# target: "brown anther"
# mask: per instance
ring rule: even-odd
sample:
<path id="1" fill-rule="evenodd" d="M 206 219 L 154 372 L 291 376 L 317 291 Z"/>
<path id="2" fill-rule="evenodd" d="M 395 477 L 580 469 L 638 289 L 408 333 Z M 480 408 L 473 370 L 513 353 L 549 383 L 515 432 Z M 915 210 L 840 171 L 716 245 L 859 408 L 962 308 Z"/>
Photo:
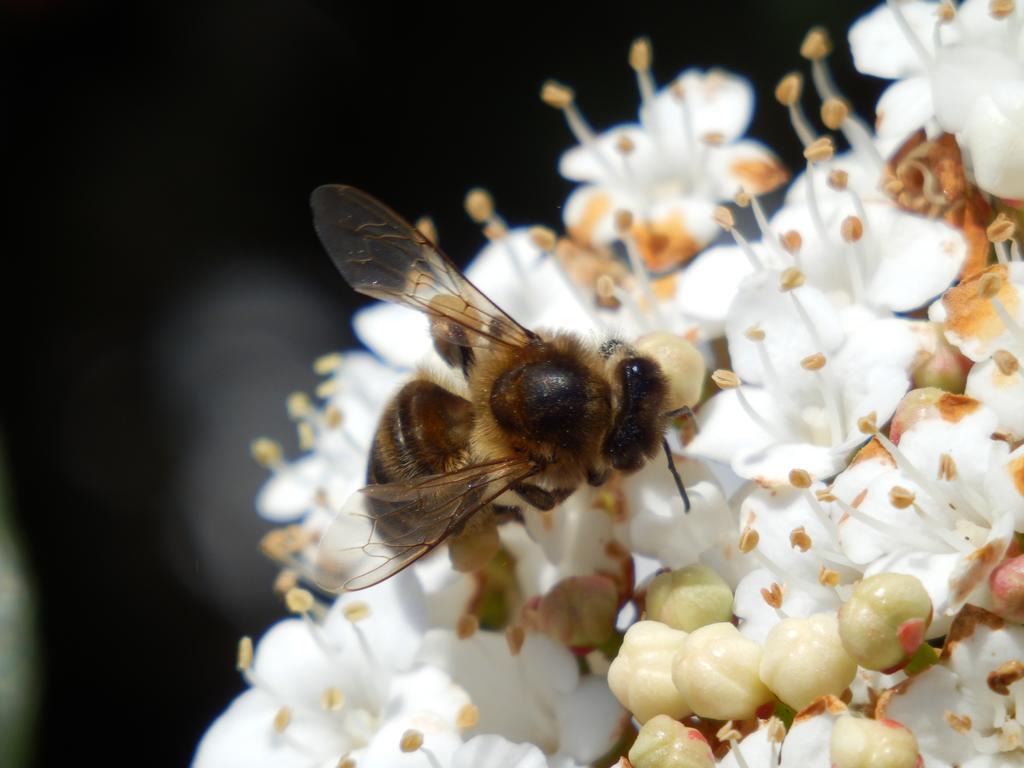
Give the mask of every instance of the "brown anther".
<path id="1" fill-rule="evenodd" d="M 357 768 L 357 764 L 355 760 L 351 757 L 345 756 L 339 762 L 335 768 Z"/>
<path id="2" fill-rule="evenodd" d="M 989 12 L 992 17 L 996 19 L 1001 20 L 1013 14 L 1015 6 L 1014 0 L 990 0 L 989 7 Z"/>
<path id="3" fill-rule="evenodd" d="M 746 208 L 750 205 L 751 199 L 751 195 L 742 188 L 735 193 L 733 200 L 736 205 L 741 208 Z"/>
<path id="4" fill-rule="evenodd" d="M 615 143 L 615 149 L 624 156 L 631 154 L 636 148 L 635 142 L 626 135 L 622 134 L 617 139 Z"/>
<path id="5" fill-rule="evenodd" d="M 735 221 L 731 210 L 725 206 L 719 206 L 715 209 L 713 217 L 716 223 L 724 229 L 729 230 L 733 229 L 735 225 Z"/>
<path id="6" fill-rule="evenodd" d="M 464 202 L 464 206 L 467 213 L 474 222 L 481 224 L 491 219 L 494 214 L 494 204 L 493 199 L 489 192 L 481 188 L 473 188 L 467 192 Z"/>
<path id="7" fill-rule="evenodd" d="M 322 376 L 333 372 L 342 364 L 342 355 L 338 353 L 331 353 L 321 356 L 316 359 L 313 364 L 313 369 L 316 374 Z"/>
<path id="8" fill-rule="evenodd" d="M 254 652 L 251 637 L 244 636 L 239 640 L 236 657 L 236 670 L 241 671 L 247 670 L 252 666 Z"/>
<path id="9" fill-rule="evenodd" d="M 282 706 L 275 714 L 273 720 L 273 727 L 276 733 L 283 733 L 290 723 L 292 719 L 292 709 L 287 706 Z"/>
<path id="10" fill-rule="evenodd" d="M 573 103 L 574 99 L 574 91 L 569 87 L 555 80 L 548 80 L 543 83 L 540 95 L 541 100 L 547 105 L 560 110 L 565 109 Z"/>
<path id="11" fill-rule="evenodd" d="M 740 379 L 734 372 L 724 369 L 718 369 L 711 374 L 712 381 L 721 389 L 729 389 L 739 387 L 741 383 Z"/>
<path id="12" fill-rule="evenodd" d="M 744 335 L 748 340 L 756 342 L 763 341 L 766 337 L 765 331 L 758 325 L 755 325 L 748 328 L 744 331 Z"/>
<path id="13" fill-rule="evenodd" d="M 344 705 L 345 698 L 343 693 L 338 687 L 330 687 L 321 692 L 320 703 L 321 708 L 326 711 L 339 711 Z"/>
<path id="14" fill-rule="evenodd" d="M 525 632 L 522 626 L 514 625 L 507 628 L 505 632 L 506 641 L 509 651 L 512 656 L 517 656 L 520 652 L 525 641 Z"/>
<path id="15" fill-rule="evenodd" d="M 402 735 L 399 744 L 400 750 L 404 753 L 411 753 L 419 750 L 422 746 L 424 741 L 424 737 L 421 731 L 414 729 L 408 729 Z"/>
<path id="16" fill-rule="evenodd" d="M 780 243 L 784 250 L 789 253 L 798 253 L 802 246 L 802 237 L 798 231 L 794 230 L 790 230 L 780 235 Z"/>
<path id="17" fill-rule="evenodd" d="M 837 587 L 840 582 L 840 578 L 838 572 L 827 568 L 823 565 L 821 565 L 819 570 L 818 579 L 819 584 L 826 587 L 833 588 Z"/>
<path id="18" fill-rule="evenodd" d="M 800 55 L 804 58 L 812 61 L 816 61 L 826 57 L 832 52 L 832 43 L 826 29 L 820 26 L 815 26 L 810 29 L 806 35 L 800 47 Z"/>
<path id="19" fill-rule="evenodd" d="M 812 478 L 806 470 L 798 468 L 795 468 L 788 473 L 789 484 L 798 489 L 808 489 L 812 484 Z"/>
<path id="20" fill-rule="evenodd" d="M 757 531 L 747 526 L 741 533 L 738 544 L 738 549 L 745 554 L 754 550 L 757 546 L 759 542 L 759 535 Z"/>
<path id="21" fill-rule="evenodd" d="M 432 218 L 428 216 L 423 216 L 416 219 L 414 223 L 414 228 L 430 242 L 436 245 L 439 241 L 438 231 Z"/>
<path id="22" fill-rule="evenodd" d="M 1015 224 L 1005 213 L 1000 212 L 992 222 L 986 229 L 986 234 L 989 241 L 995 243 L 1004 242 L 1011 239 L 1015 233 Z"/>
<path id="23" fill-rule="evenodd" d="M 915 501 L 915 494 L 908 489 L 901 486 L 894 486 L 890 489 L 889 496 L 890 505 L 898 509 L 905 509 L 911 506 Z"/>
<path id="24" fill-rule="evenodd" d="M 769 741 L 778 744 L 782 743 L 786 735 L 786 728 L 784 722 L 778 717 L 773 715 L 767 722 L 766 727 L 766 735 Z"/>
<path id="25" fill-rule="evenodd" d="M 780 290 L 786 292 L 802 286 L 805 282 L 805 275 L 801 270 L 795 267 L 790 267 L 783 271 L 780 278 Z"/>
<path id="26" fill-rule="evenodd" d="M 329 405 L 323 410 L 323 415 L 325 423 L 328 428 L 333 429 L 340 427 L 343 421 L 343 415 L 341 410 L 337 407 L 333 405 Z"/>
<path id="27" fill-rule="evenodd" d="M 720 741 L 739 741 L 743 738 L 743 734 L 736 728 L 733 721 L 729 720 L 716 732 L 715 736 Z"/>
<path id="28" fill-rule="evenodd" d="M 762 588 L 760 592 L 766 604 L 775 609 L 780 609 L 783 603 L 784 595 L 782 587 L 777 583 L 773 582 L 769 588 Z"/>
<path id="29" fill-rule="evenodd" d="M 947 724 L 956 732 L 962 734 L 969 734 L 972 729 L 972 720 L 969 715 L 958 715 L 949 710 L 944 710 L 944 718 Z"/>
<path id="30" fill-rule="evenodd" d="M 790 107 L 797 103 L 801 96 L 803 84 L 803 76 L 798 72 L 791 72 L 783 77 L 775 88 L 775 97 L 779 103 L 786 107 Z"/>
<path id="31" fill-rule="evenodd" d="M 849 177 L 847 172 L 840 169 L 833 169 L 829 174 L 828 179 L 828 183 L 831 188 L 838 191 L 842 191 L 847 189 Z"/>
<path id="32" fill-rule="evenodd" d="M 311 401 L 309 397 L 305 392 L 292 392 L 286 399 L 286 411 L 291 419 L 298 419 L 309 415 L 313 410 Z"/>
<path id="33" fill-rule="evenodd" d="M 938 479 L 952 481 L 956 479 L 958 475 L 957 465 L 952 456 L 946 453 L 941 453 L 939 459 Z"/>
<path id="34" fill-rule="evenodd" d="M 940 4 L 936 11 L 936 15 L 938 18 L 940 23 L 947 24 L 953 21 L 956 16 L 956 10 L 952 3 L 947 0 Z"/>
<path id="35" fill-rule="evenodd" d="M 250 444 L 250 451 L 254 460 L 263 467 L 269 469 L 278 466 L 282 463 L 283 453 L 280 444 L 273 440 L 268 438 L 257 438 Z"/>
<path id="36" fill-rule="evenodd" d="M 812 539 L 803 526 L 799 526 L 790 532 L 789 540 L 792 548 L 798 549 L 802 552 L 808 551 L 812 545 Z"/>
<path id="37" fill-rule="evenodd" d="M 628 233 L 632 227 L 634 219 L 632 212 L 624 209 L 620 209 L 614 212 L 614 224 L 616 231 L 620 234 Z"/>
<path id="38" fill-rule="evenodd" d="M 829 160 L 834 156 L 835 150 L 834 143 L 831 137 L 824 136 L 817 139 L 804 149 L 803 154 L 805 158 L 810 162 L 823 162 Z"/>
<path id="39" fill-rule="evenodd" d="M 825 365 L 827 361 L 825 356 L 820 353 L 815 353 L 804 358 L 800 361 L 800 365 L 804 370 L 813 371 L 821 370 Z"/>
<path id="40" fill-rule="evenodd" d="M 703 144 L 713 147 L 723 145 L 727 139 L 723 133 L 715 131 L 711 132 L 707 132 L 701 135 L 700 140 Z"/>
<path id="41" fill-rule="evenodd" d="M 987 678 L 988 687 L 994 692 L 999 695 L 1006 696 L 1010 693 L 1009 686 L 1018 681 L 1024 678 L 1024 664 L 1019 660 L 1013 659 L 1005 662 L 990 673 Z"/>
<path id="42" fill-rule="evenodd" d="M 814 492 L 815 496 L 818 501 L 827 503 L 836 501 L 837 499 L 833 493 L 831 487 L 823 489 L 819 489 Z"/>
<path id="43" fill-rule="evenodd" d="M 850 112 L 850 108 L 847 102 L 841 98 L 833 97 L 829 97 L 822 104 L 820 113 L 822 121 L 830 130 L 838 130 L 849 116 Z"/>
<path id="44" fill-rule="evenodd" d="M 499 241 L 506 237 L 508 233 L 507 227 L 502 222 L 495 220 L 491 220 L 483 226 L 482 231 L 485 237 L 491 242 Z"/>
<path id="45" fill-rule="evenodd" d="M 550 229 L 543 226 L 534 226 L 529 228 L 528 233 L 531 242 L 540 250 L 544 252 L 551 252 L 555 249 L 557 242 L 557 235 Z"/>
<path id="46" fill-rule="evenodd" d="M 285 568 L 281 570 L 276 577 L 273 584 L 273 590 L 275 594 L 283 596 L 291 590 L 297 587 L 298 583 L 298 574 L 293 570 Z"/>
<path id="47" fill-rule="evenodd" d="M 287 609 L 293 613 L 302 614 L 309 612 L 314 607 L 314 599 L 312 593 L 307 590 L 298 587 L 294 587 L 286 592 L 284 598 Z"/>
<path id="48" fill-rule="evenodd" d="M 858 430 L 863 434 L 875 435 L 878 431 L 877 422 L 877 414 L 874 412 L 870 412 L 867 416 L 859 418 L 857 421 Z"/>
<path id="49" fill-rule="evenodd" d="M 992 358 L 1001 374 L 1008 376 L 1015 374 L 1020 368 L 1019 359 L 1007 350 L 1001 349 L 996 351 L 992 354 Z"/>
<path id="50" fill-rule="evenodd" d="M 841 224 L 840 231 L 842 237 L 846 242 L 851 243 L 857 242 L 862 238 L 864 229 L 861 219 L 856 216 L 849 216 L 844 218 Z"/>
<path id="51" fill-rule="evenodd" d="M 479 709 L 475 705 L 470 703 L 463 706 L 456 715 L 455 723 L 457 728 L 461 730 L 469 729 L 474 727 L 478 724 L 480 715 Z"/>
<path id="52" fill-rule="evenodd" d="M 629 66 L 637 72 L 641 72 L 650 69 L 653 56 L 652 46 L 649 38 L 645 37 L 638 37 L 632 44 L 629 53 Z"/>
<path id="53" fill-rule="evenodd" d="M 886 195 L 892 198 L 900 197 L 904 189 L 904 183 L 895 177 L 883 181 L 882 188 Z"/>
<path id="54" fill-rule="evenodd" d="M 343 615 L 349 622 L 356 623 L 362 621 L 370 617 L 372 612 L 369 604 L 362 601 L 353 601 L 345 604 L 342 608 Z"/>
<path id="55" fill-rule="evenodd" d="M 461 615 L 456 622 L 455 630 L 456 636 L 460 639 L 467 639 L 475 635 L 479 628 L 479 620 L 477 616 L 473 614 L 467 613 Z"/>
<path id="56" fill-rule="evenodd" d="M 1002 280 L 999 275 L 990 272 L 981 276 L 978 282 L 977 295 L 983 298 L 991 298 L 997 295 L 1000 291 L 1002 287 Z"/>
<path id="57" fill-rule="evenodd" d="M 595 282 L 595 291 L 599 299 L 603 301 L 609 301 L 614 300 L 615 286 L 614 278 L 607 274 L 603 274 L 598 276 Z"/>

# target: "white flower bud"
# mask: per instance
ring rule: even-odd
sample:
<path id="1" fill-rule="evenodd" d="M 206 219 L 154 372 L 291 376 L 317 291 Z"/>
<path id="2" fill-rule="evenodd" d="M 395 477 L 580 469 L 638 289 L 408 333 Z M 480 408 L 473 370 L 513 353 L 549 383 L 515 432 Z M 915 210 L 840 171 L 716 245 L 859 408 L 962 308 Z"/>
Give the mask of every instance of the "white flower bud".
<path id="1" fill-rule="evenodd" d="M 760 679 L 785 703 L 798 711 L 818 697 L 827 694 L 838 696 L 852 683 L 858 667 L 844 649 L 839 635 L 837 618 L 831 614 L 818 614 L 806 619 L 792 618 L 783 620 L 771 629 L 765 641 L 760 667 Z"/>
<path id="2" fill-rule="evenodd" d="M 890 720 L 873 720 L 846 715 L 839 718 L 833 726 L 830 743 L 830 756 L 834 768 L 915 768 L 919 763 L 919 751 L 917 741 L 913 733 L 902 725 Z"/>
<path id="3" fill-rule="evenodd" d="M 658 715 L 644 724 L 628 754 L 629 761 L 634 768 L 715 768 L 715 759 L 709 745 L 701 733 L 665 715 Z"/>
<path id="4" fill-rule="evenodd" d="M 646 609 L 648 617 L 688 632 L 709 624 L 730 621 L 732 613 L 733 596 L 727 584 L 712 569 L 702 565 L 693 565 L 660 575 L 653 579 L 646 592 Z"/>
<path id="5" fill-rule="evenodd" d="M 641 724 L 660 714 L 676 718 L 687 717 L 692 712 L 674 684 L 672 677 L 673 661 L 688 635 L 656 621 L 640 621 L 629 628 L 617 655 L 608 671 L 608 685 L 621 704 L 632 713 Z"/>
<path id="6" fill-rule="evenodd" d="M 772 699 L 772 694 L 758 676 L 762 650 L 757 643 L 744 637 L 732 624 L 723 622 L 699 628 L 688 636 L 674 662 L 672 675 L 674 683 L 695 714 L 701 717 L 724 720 L 748 718 L 754 716 L 758 708 Z"/>
<path id="7" fill-rule="evenodd" d="M 884 573 L 874 575 L 859 582 L 849 600 L 840 608 L 838 618 L 840 638 L 847 652 L 859 665 L 872 670 L 893 671 L 906 662 L 922 642 L 932 617 L 932 605 L 928 594 L 919 580 L 912 576 L 893 573 Z"/>

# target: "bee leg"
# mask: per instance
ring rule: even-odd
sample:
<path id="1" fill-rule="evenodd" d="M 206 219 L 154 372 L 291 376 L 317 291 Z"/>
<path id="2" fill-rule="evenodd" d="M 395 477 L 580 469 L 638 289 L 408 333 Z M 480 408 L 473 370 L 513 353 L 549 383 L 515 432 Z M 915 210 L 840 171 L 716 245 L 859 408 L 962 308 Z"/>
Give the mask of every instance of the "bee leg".
<path id="1" fill-rule="evenodd" d="M 607 481 L 612 471 L 607 467 L 601 470 L 593 469 L 588 469 L 587 474 L 587 483 L 592 486 L 597 487 L 602 485 Z"/>
<path id="2" fill-rule="evenodd" d="M 503 505 L 493 504 L 496 521 L 500 524 L 507 522 L 516 522 L 523 523 L 524 519 L 520 507 L 509 505 Z"/>
<path id="3" fill-rule="evenodd" d="M 510 488 L 521 498 L 529 504 L 542 511 L 549 511 L 554 508 L 557 502 L 555 497 L 551 492 L 534 485 L 526 483 L 517 483 Z"/>

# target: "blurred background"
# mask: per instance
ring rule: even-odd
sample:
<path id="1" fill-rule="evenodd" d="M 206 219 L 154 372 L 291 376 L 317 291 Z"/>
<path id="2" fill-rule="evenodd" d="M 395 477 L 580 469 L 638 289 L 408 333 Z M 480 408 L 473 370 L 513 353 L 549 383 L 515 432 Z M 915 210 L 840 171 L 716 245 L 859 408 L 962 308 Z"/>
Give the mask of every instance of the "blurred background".
<path id="1" fill-rule="evenodd" d="M 748 75 L 762 98 L 749 134 L 773 146 L 791 169 L 800 164 L 800 146 L 771 95 L 782 73 L 803 66 L 797 47 L 811 24 L 825 24 L 838 42 L 833 64 L 840 87 L 867 116 L 883 84 L 852 73 L 844 30 L 874 3 L 853 0 L 708 3 L 510 3 L 469 6 L 316 0 L 218 0 L 171 2 L 1 1 L 0 140 L 8 198 L 4 253 L 6 296 L 0 549 L 0 765 L 58 765 L 93 753 L 108 764 L 185 765 L 206 725 L 244 688 L 233 666 L 238 636 L 257 635 L 285 612 L 270 592 L 275 569 L 256 550 L 267 527 L 253 512 L 253 498 L 265 475 L 248 456 L 252 437 L 271 435 L 295 455 L 294 431 L 283 410 L 286 394 L 315 385 L 310 363 L 318 354 L 355 345 L 347 318 L 361 300 L 348 289 L 320 248 L 311 226 L 307 195 L 318 183 L 344 182 L 367 189 L 410 218 L 432 214 L 443 246 L 457 262 L 465 262 L 484 242 L 461 208 L 470 186 L 487 186 L 509 223 L 556 226 L 570 185 L 557 176 L 556 159 L 572 142 L 560 116 L 537 99 L 541 81 L 553 76 L 576 87 L 580 107 L 598 130 L 636 118 L 637 90 L 625 57 L 634 36 L 651 35 L 659 83 L 686 67 L 717 65 Z"/>

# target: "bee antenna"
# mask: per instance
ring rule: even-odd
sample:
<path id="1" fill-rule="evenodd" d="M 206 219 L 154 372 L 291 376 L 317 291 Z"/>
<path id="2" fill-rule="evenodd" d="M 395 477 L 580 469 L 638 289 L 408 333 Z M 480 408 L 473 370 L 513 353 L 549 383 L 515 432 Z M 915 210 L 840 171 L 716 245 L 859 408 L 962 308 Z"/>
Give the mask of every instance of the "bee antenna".
<path id="1" fill-rule="evenodd" d="M 662 444 L 667 458 L 668 468 L 671 473 L 684 504 L 684 512 L 689 513 L 691 506 L 687 492 L 675 465 L 667 437 L 663 437 Z"/>

